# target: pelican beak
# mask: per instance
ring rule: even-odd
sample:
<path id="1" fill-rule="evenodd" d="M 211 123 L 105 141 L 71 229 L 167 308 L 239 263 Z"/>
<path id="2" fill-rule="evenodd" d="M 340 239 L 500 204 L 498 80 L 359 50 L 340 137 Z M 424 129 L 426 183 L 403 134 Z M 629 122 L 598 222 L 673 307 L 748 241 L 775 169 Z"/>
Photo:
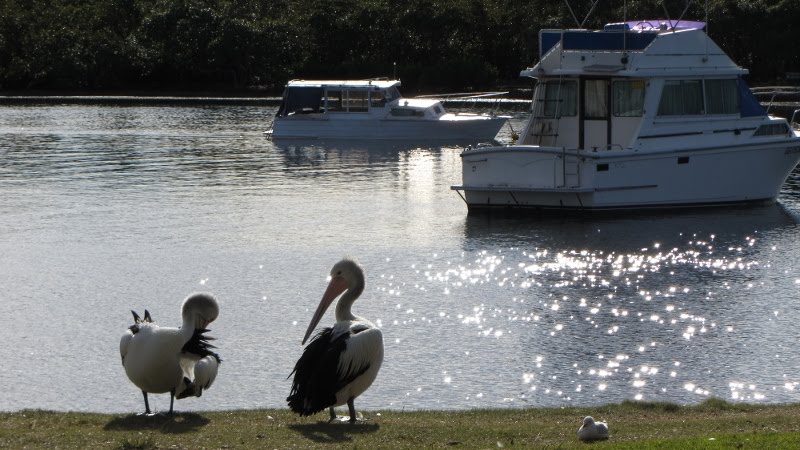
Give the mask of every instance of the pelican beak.
<path id="1" fill-rule="evenodd" d="M 207 328 L 210 322 L 201 316 L 200 315 L 196 330 L 203 330 Z"/>
<path id="2" fill-rule="evenodd" d="M 326 311 L 336 298 L 350 287 L 348 284 L 342 277 L 333 277 L 330 281 L 326 290 L 314 314 L 303 339 L 302 344 L 304 345 L 313 331 L 316 327 Z"/>

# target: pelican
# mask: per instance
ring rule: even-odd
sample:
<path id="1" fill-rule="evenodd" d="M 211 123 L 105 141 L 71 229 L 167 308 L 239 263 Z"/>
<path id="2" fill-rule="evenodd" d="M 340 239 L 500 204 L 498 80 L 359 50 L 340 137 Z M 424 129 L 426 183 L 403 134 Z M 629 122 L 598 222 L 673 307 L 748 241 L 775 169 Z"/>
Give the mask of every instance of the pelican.
<path id="1" fill-rule="evenodd" d="M 170 393 L 170 405 L 169 414 L 173 414 L 173 403 L 175 398 L 181 399 L 190 396 L 201 396 L 204 389 L 208 389 L 215 380 L 221 358 L 210 349 L 216 348 L 208 342 L 215 339 L 204 334 L 209 331 L 206 327 L 218 317 L 219 309 L 218 303 L 213 295 L 206 293 L 195 293 L 188 296 L 182 303 L 182 326 L 178 328 L 157 326 L 153 321 L 149 311 L 145 310 L 144 320 L 133 310 L 134 324 L 127 329 L 120 340 L 120 353 L 127 376 L 143 393 L 146 414 L 151 415 L 148 399 L 148 393 Z"/>
<path id="2" fill-rule="evenodd" d="M 336 323 L 319 331 L 305 348 L 290 375 L 294 374 L 293 384 L 287 401 L 292 411 L 302 416 L 308 416 L 329 408 L 331 421 L 336 419 L 334 407 L 347 403 L 349 410 L 349 423 L 356 423 L 354 399 L 364 392 L 375 380 L 383 360 L 384 350 L 382 332 L 370 322 L 351 313 L 351 305 L 363 292 L 365 284 L 363 271 L 359 264 L 349 259 L 343 259 L 334 265 L 330 273 L 330 281 L 306 331 L 302 344 L 306 343 L 309 337 L 332 302 L 342 293 L 335 310 Z"/>
<path id="3" fill-rule="evenodd" d="M 609 438 L 609 432 L 607 424 L 604 422 L 595 422 L 591 416 L 587 416 L 583 419 L 583 423 L 576 434 L 581 441 L 593 441 L 607 439 Z"/>

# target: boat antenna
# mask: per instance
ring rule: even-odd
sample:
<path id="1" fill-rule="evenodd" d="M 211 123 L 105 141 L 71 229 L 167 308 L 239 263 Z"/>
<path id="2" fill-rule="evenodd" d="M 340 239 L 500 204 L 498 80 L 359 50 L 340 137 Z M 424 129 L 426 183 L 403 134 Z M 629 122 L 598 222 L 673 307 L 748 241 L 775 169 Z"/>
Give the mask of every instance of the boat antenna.
<path id="1" fill-rule="evenodd" d="M 397 66 L 396 62 L 393 62 L 393 78 L 391 79 L 395 80 L 397 79 L 396 76 L 396 66 Z"/>
<path id="2" fill-rule="evenodd" d="M 584 18 L 583 21 L 579 21 L 572 8 L 569 2 L 569 0 L 565 0 L 565 3 L 568 9 L 579 28 L 583 28 L 588 19 L 591 15 L 595 9 L 600 0 L 593 0 L 591 7 L 589 11 Z"/>
<path id="3" fill-rule="evenodd" d="M 580 23 L 577 18 L 577 17 L 574 12 L 570 5 L 569 0 L 565 0 L 565 3 L 568 9 L 576 23 L 576 24 L 580 29 Z"/>
<path id="4" fill-rule="evenodd" d="M 623 24 L 622 28 L 623 36 L 623 52 L 627 52 L 626 40 L 627 36 L 627 1 L 623 1 Z"/>
<path id="5" fill-rule="evenodd" d="M 708 9 L 708 0 L 706 0 L 705 3 L 705 15 L 704 19 L 705 25 L 705 34 L 709 37 L 710 37 L 709 32 L 709 27 L 708 20 L 709 22 Z M 708 37 L 705 41 L 705 54 L 704 61 L 708 61 L 708 39 L 709 41 Z"/>
<path id="6" fill-rule="evenodd" d="M 589 11 L 584 18 L 580 25 L 580 28 L 583 28 L 586 22 L 593 12 L 600 0 L 595 0 L 592 5 Z"/>
<path id="7" fill-rule="evenodd" d="M 672 25 L 672 21 L 671 19 L 665 3 L 663 0 L 661 3 L 664 10 L 665 16 L 666 17 L 669 24 Z M 674 32 L 674 28 L 673 26 L 673 30 Z"/>
<path id="8" fill-rule="evenodd" d="M 662 1 L 662 6 L 668 19 L 671 30 L 674 32 L 678 25 L 685 15 L 689 8 L 694 2 L 694 0 L 687 0 L 686 5 L 684 9 L 681 13 L 677 21 L 673 22 L 670 18 L 664 1 Z"/>
<path id="9" fill-rule="evenodd" d="M 675 25 L 673 26 L 673 30 L 684 17 L 689 8 L 694 2 L 694 0 L 687 0 L 686 5 L 679 18 Z"/>

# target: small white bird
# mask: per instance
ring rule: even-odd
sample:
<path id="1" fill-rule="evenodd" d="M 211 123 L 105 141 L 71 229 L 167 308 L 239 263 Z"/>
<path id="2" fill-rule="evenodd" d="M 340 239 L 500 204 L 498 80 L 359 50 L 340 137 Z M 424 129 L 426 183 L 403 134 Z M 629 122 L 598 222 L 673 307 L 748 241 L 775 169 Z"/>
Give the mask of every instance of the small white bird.
<path id="1" fill-rule="evenodd" d="M 187 297 L 182 304 L 182 326 L 178 328 L 168 327 L 161 327 L 155 324 L 146 309 L 143 320 L 132 310 L 135 323 L 126 330 L 120 341 L 120 353 L 127 376 L 143 393 L 145 405 L 145 414 L 151 414 L 148 399 L 148 393 L 170 393 L 170 405 L 169 414 L 173 413 L 173 402 L 175 398 L 181 399 L 190 396 L 201 396 L 203 390 L 209 388 L 215 379 L 221 359 L 218 355 L 210 350 L 215 347 L 208 342 L 215 339 L 204 334 L 209 331 L 206 327 L 216 319 L 219 313 L 218 303 L 212 294 L 196 293 Z"/>
<path id="2" fill-rule="evenodd" d="M 583 419 L 583 423 L 577 433 L 578 439 L 582 441 L 592 441 L 608 439 L 609 435 L 608 425 L 604 422 L 595 422 L 591 416 L 587 416 Z"/>

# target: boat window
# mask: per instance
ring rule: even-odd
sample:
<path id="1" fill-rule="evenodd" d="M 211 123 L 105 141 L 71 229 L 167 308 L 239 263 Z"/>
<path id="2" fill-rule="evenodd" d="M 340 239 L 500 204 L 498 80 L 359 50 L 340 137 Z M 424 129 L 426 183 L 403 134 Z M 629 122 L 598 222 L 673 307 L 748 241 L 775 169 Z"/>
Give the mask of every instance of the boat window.
<path id="1" fill-rule="evenodd" d="M 573 117 L 577 115 L 577 82 L 573 80 L 565 81 L 552 80 L 544 82 L 544 86 L 540 87 L 544 93 L 539 95 L 539 101 L 543 103 L 542 108 L 542 117 Z"/>
<path id="2" fill-rule="evenodd" d="M 387 103 L 395 100 L 400 98 L 401 96 L 399 90 L 395 87 L 393 86 L 386 91 L 386 99 Z"/>
<path id="3" fill-rule="evenodd" d="M 384 91 L 372 91 L 370 95 L 370 101 L 371 107 L 384 107 L 386 103 L 386 97 Z"/>
<path id="4" fill-rule="evenodd" d="M 346 106 L 345 110 L 349 112 L 366 112 L 368 109 L 368 91 L 364 90 L 348 90 L 346 100 L 347 98 Z"/>
<path id="5" fill-rule="evenodd" d="M 424 110 L 415 109 L 409 108 L 401 108 L 392 108 L 391 112 L 390 112 L 392 116 L 407 117 L 424 117 Z"/>
<path id="6" fill-rule="evenodd" d="M 337 112 L 343 110 L 342 105 L 342 91 L 338 90 L 327 90 L 327 111 Z"/>
<path id="7" fill-rule="evenodd" d="M 322 88 L 316 87 L 308 87 L 303 86 L 299 87 L 291 87 L 287 88 L 277 115 L 282 116 L 298 114 L 318 113 L 322 105 L 323 93 Z"/>
<path id="8" fill-rule="evenodd" d="M 641 117 L 643 113 L 645 86 L 644 80 L 618 80 L 613 82 L 612 86 L 613 96 L 613 115 L 616 117 Z"/>
<path id="9" fill-rule="evenodd" d="M 584 85 L 584 116 L 588 119 L 606 119 L 608 116 L 608 80 L 585 80 Z"/>
<path id="10" fill-rule="evenodd" d="M 704 114 L 703 105 L 703 89 L 702 80 L 669 80 L 665 82 L 658 110 L 658 115 L 700 115 Z"/>
<path id="11" fill-rule="evenodd" d="M 761 125 L 754 134 L 754 136 L 761 136 L 788 135 L 790 132 L 787 123 L 778 123 L 776 124 L 771 124 Z"/>
<path id="12" fill-rule="evenodd" d="M 708 114 L 738 114 L 740 110 L 738 86 L 735 79 L 730 79 L 726 80 L 705 80 L 706 110 Z"/>
<path id="13" fill-rule="evenodd" d="M 767 116 L 766 110 L 761 106 L 759 102 L 753 94 L 746 82 L 740 77 L 737 80 L 739 92 L 740 111 L 741 117 L 746 117 Z"/>

